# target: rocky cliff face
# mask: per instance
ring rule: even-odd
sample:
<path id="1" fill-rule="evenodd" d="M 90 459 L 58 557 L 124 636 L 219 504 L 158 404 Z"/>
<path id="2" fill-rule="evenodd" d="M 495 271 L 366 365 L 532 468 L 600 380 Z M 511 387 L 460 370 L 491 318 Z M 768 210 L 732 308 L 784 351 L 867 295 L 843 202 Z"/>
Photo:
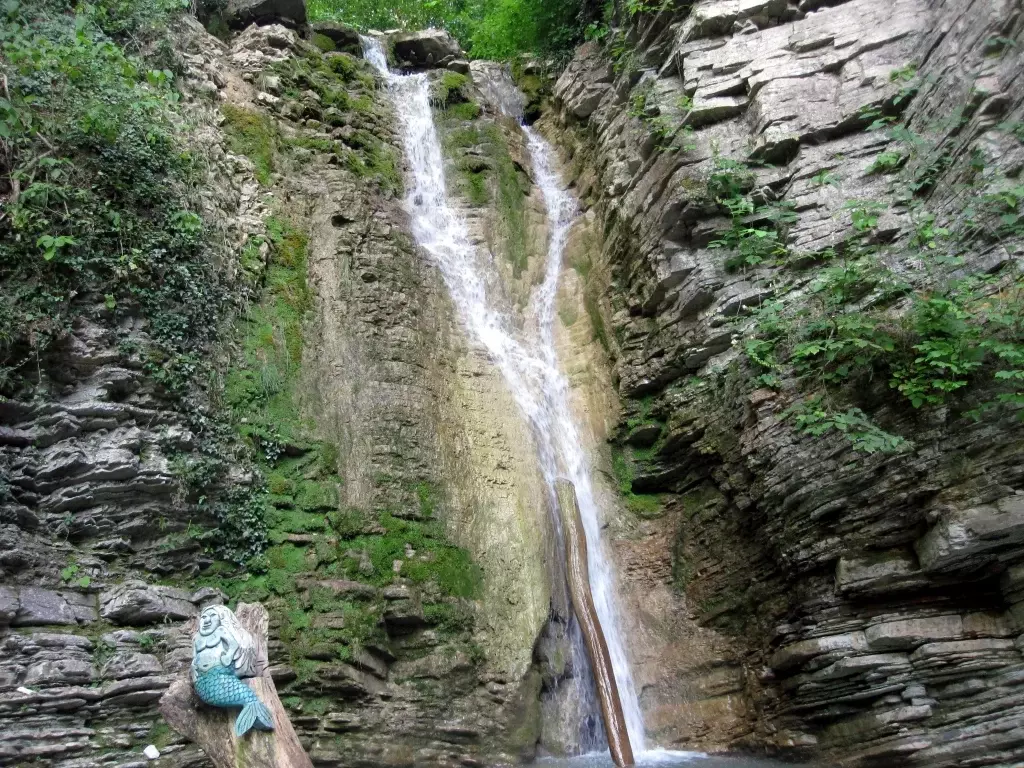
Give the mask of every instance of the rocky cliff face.
<path id="1" fill-rule="evenodd" d="M 1024 517 L 1019 410 L 996 360 L 965 352 L 995 333 L 1000 343 L 1020 343 L 1020 196 L 994 200 L 1019 186 L 1022 161 L 1021 14 L 1011 4 L 849 1 L 837 3 L 701 2 L 686 11 L 640 10 L 605 42 L 583 45 L 555 87 L 554 110 L 540 124 L 560 146 L 603 242 L 579 276 L 589 299 L 591 332 L 605 340 L 626 412 L 613 436 L 611 463 L 628 511 L 612 529 L 619 565 L 633 600 L 634 650 L 648 727 L 663 743 L 743 745 L 857 765 L 1014 765 L 1023 758 L 1021 568 Z M 939 338 L 972 364 L 961 377 L 927 366 Z M 931 328 L 923 315 L 938 299 L 951 302 L 962 331 Z M 1005 336 L 987 311 L 996 304 L 1016 318 Z"/>
<path id="2" fill-rule="evenodd" d="M 568 240 L 555 333 L 619 571 L 637 683 L 651 739 L 664 746 L 766 750 L 857 765 L 1014 765 L 1023 759 L 1024 516 L 1019 418 L 1022 107 L 1020 9 L 976 2 L 771 2 L 640 10 L 604 43 L 583 46 L 559 81 L 541 127 L 562 149 L 583 208 Z M 183 101 L 173 109 L 181 145 L 202 172 L 190 177 L 191 204 L 204 223 L 205 281 L 221 280 L 226 305 L 198 359 L 160 356 L 153 319 L 95 291 L 73 302 L 74 322 L 43 355 L 18 363 L 24 385 L 0 406 L 0 764 L 136 766 L 147 743 L 161 747 L 160 765 L 205 765 L 203 756 L 160 724 L 155 702 L 188 661 L 189 622 L 207 602 L 259 600 L 270 608 L 274 674 L 303 742 L 318 765 L 478 764 L 575 750 L 580 740 L 558 557 L 532 439 L 497 371 L 460 327 L 439 274 L 409 237 L 394 109 L 347 28 L 320 24 L 310 42 L 277 23 L 247 28 L 222 44 L 185 16 L 145 56 L 169 49 Z M 402 59 L 429 72 L 451 185 L 476 241 L 494 254 L 495 280 L 517 317 L 542 274 L 547 226 L 521 132 L 486 103 L 488 65 L 466 63 L 450 38 L 404 36 Z"/>
<path id="3" fill-rule="evenodd" d="M 391 103 L 369 66 L 351 53 L 321 50 L 280 24 L 248 28 L 223 45 L 186 15 L 167 31 L 183 93 L 181 139 L 208 164 L 197 183 L 202 217 L 217 233 L 210 251 L 238 300 L 210 347 L 210 380 L 179 399 L 146 366 L 147 319 L 114 323 L 88 313 L 39 366 L 45 386 L 2 404 L 4 482 L 0 545 L 0 762 L 7 765 L 137 765 L 147 743 L 159 746 L 162 765 L 204 765 L 204 757 L 161 724 L 155 702 L 188 662 L 190 621 L 209 601 L 260 600 L 271 610 L 271 659 L 283 700 L 316 764 L 477 764 L 483 756 L 532 757 L 538 737 L 541 679 L 531 653 L 550 611 L 549 542 L 542 481 L 531 454 L 518 449 L 530 440 L 509 395 L 481 352 L 468 347 L 435 269 L 416 252 L 401 205 L 402 171 Z M 509 204 L 523 206 L 529 184 L 506 191 Z M 225 535 L 249 535 L 233 553 L 223 547 Z M 317 40 L 325 49 L 340 30 L 323 27 Z M 452 89 L 469 88 L 460 74 Z"/>

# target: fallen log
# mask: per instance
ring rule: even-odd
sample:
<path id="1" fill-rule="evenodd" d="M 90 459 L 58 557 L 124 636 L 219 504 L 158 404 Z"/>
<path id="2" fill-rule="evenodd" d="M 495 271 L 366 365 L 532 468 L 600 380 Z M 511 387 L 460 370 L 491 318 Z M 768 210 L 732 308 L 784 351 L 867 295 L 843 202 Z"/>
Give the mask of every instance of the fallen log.
<path id="1" fill-rule="evenodd" d="M 240 623 L 256 641 L 256 676 L 244 680 L 269 710 L 274 722 L 274 731 L 251 731 L 240 739 L 235 736 L 233 726 L 237 711 L 210 707 L 200 701 L 193 688 L 188 667 L 183 671 L 182 676 L 171 685 L 160 700 L 159 709 L 168 723 L 174 730 L 200 747 L 216 768 L 312 768 L 312 762 L 303 749 L 277 694 L 276 688 L 268 671 L 267 642 L 269 618 L 263 605 L 241 603 L 234 612 Z"/>
<path id="2" fill-rule="evenodd" d="M 634 758 L 611 661 L 603 631 L 595 609 L 589 579 L 587 543 L 573 484 L 565 480 L 558 480 L 556 487 L 565 542 L 567 576 L 571 600 L 590 658 L 611 754 L 615 764 L 621 768 L 634 765 Z"/>

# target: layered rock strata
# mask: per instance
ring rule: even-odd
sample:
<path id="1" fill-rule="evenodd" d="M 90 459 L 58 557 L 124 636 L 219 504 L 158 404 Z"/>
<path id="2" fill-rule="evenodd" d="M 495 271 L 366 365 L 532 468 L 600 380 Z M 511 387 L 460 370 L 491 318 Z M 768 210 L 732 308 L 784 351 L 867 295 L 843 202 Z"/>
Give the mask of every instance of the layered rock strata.
<path id="1" fill-rule="evenodd" d="M 5 481 L 0 534 L 0 764 L 66 766 L 135 765 L 149 743 L 159 747 L 162 765 L 200 766 L 205 758 L 161 724 L 155 702 L 188 661 L 188 623 L 205 603 L 243 594 L 256 582 L 272 613 L 270 655 L 275 679 L 305 747 L 318 765 L 435 763 L 475 765 L 491 754 L 510 760 L 533 756 L 539 732 L 540 675 L 532 666 L 532 647 L 550 611 L 542 480 L 530 453 L 518 450 L 530 440 L 512 402 L 483 355 L 467 345 L 437 273 L 407 235 L 392 108 L 367 67 L 346 52 L 322 53 L 285 26 L 250 27 L 225 46 L 186 17 L 174 32 L 173 44 L 186 74 L 182 87 L 194 121 L 182 135 L 196 138 L 211 163 L 203 188 L 204 216 L 223 235 L 222 267 L 238 278 L 240 314 L 260 297 L 252 278 L 270 269 L 270 243 L 302 253 L 299 296 L 309 296 L 298 340 L 253 324 L 253 309 L 216 352 L 229 406 L 244 409 L 253 377 L 242 349 L 256 327 L 262 392 L 295 388 L 287 433 L 257 444 L 271 451 L 261 478 L 244 450 L 224 458 L 230 464 L 223 483 L 261 492 L 271 543 L 268 561 L 250 573 L 223 568 L 203 541 L 211 520 L 187 470 L 208 436 L 195 433 L 195 417 L 156 384 L 118 333 L 83 321 L 44 368 L 57 382 L 47 397 L 3 403 L 0 436 Z M 451 540 L 472 554 L 448 579 L 480 581 L 461 598 L 415 572 L 438 568 L 437 557 L 454 557 Z M 385 564 L 377 553 L 387 532 L 381 520 L 396 529 L 430 533 L 423 552 L 406 539 Z M 300 374 L 285 383 L 268 366 L 278 348 L 301 350 Z M 232 416 L 243 431 L 259 428 L 263 414 L 244 410 Z M 130 330 L 144 340 L 145 324 Z"/>
<path id="2" fill-rule="evenodd" d="M 562 148 L 580 194 L 603 229 L 603 245 L 588 282 L 601 311 L 592 314 L 594 333 L 604 332 L 627 413 L 613 447 L 631 467 L 624 483 L 629 496 L 663 493 L 664 510 L 619 528 L 617 552 L 634 594 L 636 631 L 692 616 L 706 629 L 694 652 L 724 643 L 718 662 L 678 660 L 690 640 L 636 653 L 649 726 L 666 742 L 732 744 L 830 758 L 847 765 L 1016 765 L 1024 756 L 1020 566 L 1024 525 L 1019 421 L 1013 411 L 988 411 L 975 423 L 951 408 L 915 411 L 876 382 L 863 394 L 890 431 L 912 438 L 914 448 L 891 455 L 859 453 L 843 435 L 799 435 L 787 410 L 800 395 L 792 378 L 773 389 L 754 383 L 737 346 L 755 327 L 743 317 L 772 299 L 812 308 L 821 254 L 843 250 L 851 239 L 850 201 L 877 201 L 873 240 L 886 267 L 921 290 L 970 274 L 990 275 L 1012 293 L 1022 250 L 1019 237 L 965 239 L 953 271 L 924 264 L 915 240 L 922 206 L 952 228 L 970 214 L 968 203 L 1020 178 L 1024 149 L 1012 129 L 1024 113 L 1020 73 L 1021 15 L 1007 3 L 850 1 L 845 3 L 703 2 L 686 11 L 641 12 L 614 45 L 582 47 L 555 87 L 555 112 L 541 123 Z M 790 203 L 793 215 L 782 232 L 788 263 L 727 265 L 730 250 L 708 246 L 731 226 L 712 177 L 739 167 L 755 204 Z M 906 177 L 878 171 L 894 153 Z M 665 589 L 659 607 L 641 597 L 653 584 Z M 680 663 L 672 675 L 656 669 L 667 657 Z M 899 179 L 917 179 L 911 192 Z"/>

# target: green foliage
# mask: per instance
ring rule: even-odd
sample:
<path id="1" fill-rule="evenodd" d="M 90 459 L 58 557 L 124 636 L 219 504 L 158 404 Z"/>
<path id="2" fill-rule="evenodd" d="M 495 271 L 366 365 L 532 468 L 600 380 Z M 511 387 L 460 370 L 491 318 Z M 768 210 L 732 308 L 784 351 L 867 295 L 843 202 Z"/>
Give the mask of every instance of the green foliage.
<path id="1" fill-rule="evenodd" d="M 867 169 L 869 174 L 882 174 L 891 173 L 899 169 L 907 159 L 905 155 L 895 151 L 886 151 L 877 155 L 871 166 Z"/>
<path id="2" fill-rule="evenodd" d="M 421 516 L 425 519 L 430 519 L 434 517 L 437 507 L 437 493 L 432 484 L 425 482 L 421 482 L 416 485 L 415 490 Z"/>
<path id="3" fill-rule="evenodd" d="M 948 395 L 968 385 L 970 377 L 982 364 L 984 350 L 979 345 L 982 329 L 971 321 L 971 314 L 949 298 L 931 296 L 916 299 L 910 321 L 919 341 L 911 346 L 912 353 L 892 365 L 891 385 L 907 398 L 916 409 L 924 405 L 941 405 Z"/>
<path id="4" fill-rule="evenodd" d="M 629 417 L 626 422 L 626 427 L 631 430 L 643 425 L 658 424 L 659 422 L 652 417 L 651 413 L 654 403 L 654 398 L 651 394 L 639 399 L 637 412 Z"/>
<path id="5" fill-rule="evenodd" d="M 654 84 L 653 80 L 647 80 L 635 88 L 630 96 L 629 103 L 628 114 L 633 117 L 641 119 L 647 117 L 648 101 L 652 93 Z"/>
<path id="6" fill-rule="evenodd" d="M 1024 405 L 1021 383 L 1024 379 L 1024 310 L 1018 279 L 1011 290 L 993 290 L 994 278 L 964 280 L 950 286 L 945 292 L 912 295 L 906 312 L 894 312 L 881 307 L 861 311 L 850 306 L 869 293 L 883 291 L 895 296 L 907 289 L 867 256 L 825 269 L 809 290 L 820 300 L 820 312 L 808 312 L 806 308 L 789 311 L 779 302 L 768 302 L 758 313 L 757 336 L 744 340 L 744 352 L 768 385 L 779 383 L 778 373 L 792 370 L 801 386 L 859 393 L 875 379 L 887 382 L 913 408 L 941 406 L 973 386 L 985 385 L 988 397 L 972 413 L 1003 404 L 1013 407 Z M 858 449 L 873 451 L 899 447 L 868 428 L 868 417 L 857 409 L 844 411 L 809 401 L 796 423 L 817 435 L 834 428 L 863 443 Z"/>
<path id="7" fill-rule="evenodd" d="M 831 384 L 838 384 L 853 376 L 858 371 L 869 370 L 880 356 L 894 351 L 895 347 L 892 339 L 878 320 L 862 313 L 842 313 L 817 319 L 804 326 L 799 340 L 791 348 L 789 358 L 798 375 Z"/>
<path id="8" fill-rule="evenodd" d="M 734 200 L 743 198 L 753 187 L 755 180 L 753 172 L 742 163 L 738 161 L 716 155 L 714 159 L 714 169 L 707 179 L 707 190 L 713 200 Z"/>
<path id="9" fill-rule="evenodd" d="M 630 104 L 628 112 L 631 116 L 642 120 L 656 141 L 659 148 L 671 151 L 684 150 L 689 151 L 695 147 L 687 140 L 693 131 L 692 127 L 682 125 L 682 119 L 688 111 L 692 109 L 692 99 L 684 95 L 676 101 L 677 116 L 664 111 L 653 97 L 654 80 L 646 80 L 635 88 L 630 98 Z M 682 136 L 681 140 L 672 141 L 678 134 Z"/>
<path id="10" fill-rule="evenodd" d="M 57 2 L 8 3 L 0 14 L 0 62 L 10 93 L 0 99 L 0 163 L 8 170 L 0 216 L 0 392 L 11 394 L 25 382 L 27 360 L 35 360 L 82 315 L 113 327 L 122 318 L 140 316 L 148 322 L 152 346 L 147 352 L 147 370 L 173 394 L 184 394 L 199 367 L 200 351 L 213 336 L 225 303 L 222 279 L 207 256 L 206 229 L 186 194 L 196 161 L 178 145 L 171 113 L 178 107 L 173 74 L 162 59 L 145 58 L 131 51 L 151 45 L 180 3 L 150 1 L 135 3 L 105 1 L 68 10 Z"/>
<path id="11" fill-rule="evenodd" d="M 783 418 L 793 418 L 799 431 L 810 436 L 819 436 L 835 431 L 845 435 L 850 441 L 855 450 L 869 454 L 878 453 L 895 453 L 909 448 L 910 444 L 903 438 L 886 432 L 870 421 L 860 408 L 851 408 L 844 412 L 832 410 L 829 406 L 823 404 L 821 397 L 814 397 L 798 404 L 789 409 L 783 414 Z"/>
<path id="12" fill-rule="evenodd" d="M 222 490 L 217 483 L 227 466 L 220 455 L 184 458 L 178 465 L 178 475 L 216 520 L 218 528 L 199 537 L 229 562 L 243 563 L 264 552 L 272 520 L 287 529 L 295 520 L 284 521 L 269 503 L 280 496 L 303 511 L 337 505 L 329 487 L 305 478 L 298 480 L 284 471 L 293 465 L 281 459 L 286 446 L 297 443 L 309 426 L 299 417 L 293 393 L 302 358 L 302 321 L 311 301 L 306 281 L 306 236 L 286 219 L 272 216 L 265 222 L 272 255 L 265 276 L 263 297 L 239 323 L 239 350 L 224 377 L 223 402 L 234 425 L 234 433 L 247 445 L 268 476 L 268 482 Z M 314 462 L 318 455 L 310 455 L 302 463 Z M 280 540 L 279 533 L 270 537 Z"/>
<path id="13" fill-rule="evenodd" d="M 316 53 L 300 58 L 291 57 L 272 65 L 271 70 L 280 77 L 283 94 L 289 99 L 300 103 L 302 91 L 311 90 L 319 96 L 324 122 L 332 126 L 354 125 L 355 130 L 342 141 L 298 137 L 283 140 L 275 133 L 272 120 L 242 109 L 241 118 L 234 121 L 247 129 L 239 146 L 248 148 L 246 152 L 254 161 L 261 177 L 269 179 L 269 173 L 274 169 L 275 157 L 282 147 L 300 147 L 318 152 L 330 152 L 337 156 L 341 164 L 358 177 L 374 180 L 384 193 L 395 195 L 401 194 L 403 186 L 396 149 L 369 130 L 379 119 L 375 107 L 376 82 L 367 63 L 347 53 L 336 52 L 324 57 Z"/>
<path id="14" fill-rule="evenodd" d="M 1000 241 L 1011 238 L 1024 236 L 1024 212 L 1021 207 L 1024 202 L 1024 185 L 1010 180 L 1004 180 L 1002 187 L 983 193 L 964 210 L 965 225 L 959 234 L 961 239 L 968 240 L 979 238 L 991 241 Z"/>
<path id="15" fill-rule="evenodd" d="M 651 14 L 670 9 L 675 5 L 675 0 L 625 0 L 624 5 L 625 14 L 629 17 L 633 17 L 642 14 Z"/>
<path id="16" fill-rule="evenodd" d="M 161 750 L 179 738 L 170 726 L 161 719 L 154 722 L 146 738 L 147 742 L 154 745 Z"/>
<path id="17" fill-rule="evenodd" d="M 459 120 L 468 121 L 477 119 L 481 113 L 481 107 L 475 102 L 468 101 L 457 104 L 446 106 L 446 112 L 449 117 Z"/>
<path id="18" fill-rule="evenodd" d="M 218 555 L 231 562 L 242 563 L 262 554 L 266 545 L 267 523 L 267 512 L 262 487 L 232 487 L 204 505 L 212 514 L 217 523 L 217 528 L 195 536 L 199 540 L 209 544 Z"/>
<path id="19" fill-rule="evenodd" d="M 910 241 L 911 246 L 927 250 L 935 250 L 940 242 L 950 236 L 950 230 L 936 225 L 936 216 L 926 211 L 917 211 L 914 216 L 915 230 Z"/>
<path id="20" fill-rule="evenodd" d="M 419 556 L 406 561 L 401 572 L 403 577 L 415 583 L 434 581 L 444 594 L 467 598 L 475 596 L 480 588 L 481 572 L 465 550 L 449 545 L 439 524 L 407 521 L 384 514 L 380 521 L 386 531 L 386 535 L 353 541 L 353 547 L 359 548 L 361 544 L 365 544 L 379 578 L 389 582 L 392 576 L 391 567 L 394 560 L 405 558 L 406 543 L 410 545 Z"/>
<path id="21" fill-rule="evenodd" d="M 622 449 L 613 449 L 612 454 L 612 466 L 613 474 L 616 480 L 619 491 L 624 495 L 632 494 L 633 469 L 628 457 Z"/>
<path id="22" fill-rule="evenodd" d="M 593 4 L 582 0 L 431 0 L 425 3 L 418 0 L 389 0 L 383 3 L 376 0 L 309 0 L 307 7 L 311 20 L 332 19 L 342 21 L 363 29 L 419 29 L 427 27 L 443 27 L 458 38 L 474 58 L 509 60 L 524 52 L 534 52 L 566 56 L 583 37 L 588 24 L 594 23 L 596 14 Z"/>
<path id="23" fill-rule="evenodd" d="M 468 76 L 455 72 L 445 71 L 440 78 L 434 81 L 431 86 L 430 96 L 432 104 L 446 111 L 446 117 L 456 120 L 475 120 L 481 113 L 481 107 L 470 99 L 469 92 L 471 82 Z"/>
<path id="24" fill-rule="evenodd" d="M 823 170 L 811 178 L 813 183 L 818 186 L 837 186 L 839 181 L 839 177 L 827 170 Z"/>
<path id="25" fill-rule="evenodd" d="M 880 216 L 886 209 L 885 204 L 872 200 L 852 200 L 845 203 L 844 208 L 850 211 L 851 223 L 855 232 L 861 234 L 869 232 L 877 226 Z"/>
<path id="26" fill-rule="evenodd" d="M 391 147 L 376 139 L 372 144 L 367 147 L 363 156 L 351 152 L 347 157 L 347 167 L 360 178 L 374 178 L 383 190 L 395 195 L 400 194 L 403 188 L 403 183 L 398 164 L 398 157 L 396 151 Z"/>
<path id="27" fill-rule="evenodd" d="M 273 445 L 292 436 L 297 429 L 298 423 L 286 384 L 297 374 L 302 356 L 302 321 L 311 301 L 306 281 L 306 236 L 286 219 L 272 217 L 266 222 L 272 257 L 267 271 L 264 296 L 260 303 L 251 309 L 242 327 L 244 332 L 240 364 L 229 371 L 225 379 L 224 400 L 231 409 L 246 416 L 247 425 L 242 433 L 252 441 L 255 448 L 273 453 Z"/>
<path id="28" fill-rule="evenodd" d="M 636 515 L 643 519 L 654 519 L 662 516 L 664 512 L 663 505 L 659 496 L 655 495 L 641 494 L 632 494 L 626 498 L 627 508 Z"/>
<path id="29" fill-rule="evenodd" d="M 916 77 L 917 71 L 917 65 L 913 62 L 909 62 L 904 66 L 890 72 L 889 76 L 890 82 L 907 82 L 911 81 Z"/>
<path id="30" fill-rule="evenodd" d="M 79 576 L 80 568 L 78 564 L 72 561 L 64 568 L 60 572 L 61 579 L 67 584 L 83 588 L 88 588 L 91 584 L 91 578 L 87 575 Z"/>
<path id="31" fill-rule="evenodd" d="M 731 228 L 718 233 L 718 237 L 709 243 L 709 248 L 731 250 L 731 255 L 725 260 L 726 269 L 744 268 L 782 259 L 787 253 L 784 237 L 787 226 L 797 219 L 788 204 L 756 205 L 751 196 L 744 192 L 752 186 L 753 176 L 742 164 L 730 159 L 715 157 L 715 168 L 708 180 L 708 191 L 729 216 L 732 222 Z"/>

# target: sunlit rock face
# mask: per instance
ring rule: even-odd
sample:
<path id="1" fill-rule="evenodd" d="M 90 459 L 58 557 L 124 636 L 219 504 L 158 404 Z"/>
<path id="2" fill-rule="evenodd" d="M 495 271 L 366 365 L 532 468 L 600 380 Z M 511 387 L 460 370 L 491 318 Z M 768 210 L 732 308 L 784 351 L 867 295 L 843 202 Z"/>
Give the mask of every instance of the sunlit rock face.
<path id="1" fill-rule="evenodd" d="M 625 415 L 611 434 L 635 514 L 614 533 L 620 569 L 635 595 L 638 663 L 648 730 L 665 743 L 744 745 L 862 765 L 1016 765 L 1024 756 L 1021 622 L 1024 478 L 1019 420 L 1012 409 L 988 409 L 976 420 L 962 415 L 987 397 L 984 376 L 945 406 L 915 409 L 891 387 L 885 374 L 826 391 L 910 442 L 894 452 L 866 453 L 836 429 L 818 436 L 801 433 L 788 409 L 824 385 L 780 368 L 779 380 L 760 379 L 742 345 L 757 332 L 756 311 L 771 302 L 819 313 L 833 253 L 852 260 L 858 236 L 850 211 L 862 201 L 876 201 L 868 258 L 911 287 L 893 300 L 869 285 L 852 301 L 859 312 L 883 304 L 894 318 L 908 315 L 912 295 L 928 295 L 967 275 L 988 276 L 994 293 L 1019 291 L 1020 230 L 993 238 L 956 229 L 984 196 L 1019 183 L 1024 147 L 1013 131 L 1024 115 L 1019 20 L 1008 4 L 849 1 L 844 3 L 703 2 L 688 11 L 639 14 L 623 37 L 583 46 L 556 83 L 554 112 L 540 126 L 559 146 L 599 238 L 584 282 L 595 330 L 606 338 Z M 736 264 L 733 249 L 710 246 L 732 225 L 714 176 L 725 170 L 757 208 L 783 201 L 793 215 L 778 232 L 786 257 Z M 949 226 L 958 245 L 930 247 L 917 236 L 924 213 Z M 957 252 L 952 265 L 928 254 L 944 248 Z M 636 503 L 645 494 L 661 494 L 661 508 Z"/>

